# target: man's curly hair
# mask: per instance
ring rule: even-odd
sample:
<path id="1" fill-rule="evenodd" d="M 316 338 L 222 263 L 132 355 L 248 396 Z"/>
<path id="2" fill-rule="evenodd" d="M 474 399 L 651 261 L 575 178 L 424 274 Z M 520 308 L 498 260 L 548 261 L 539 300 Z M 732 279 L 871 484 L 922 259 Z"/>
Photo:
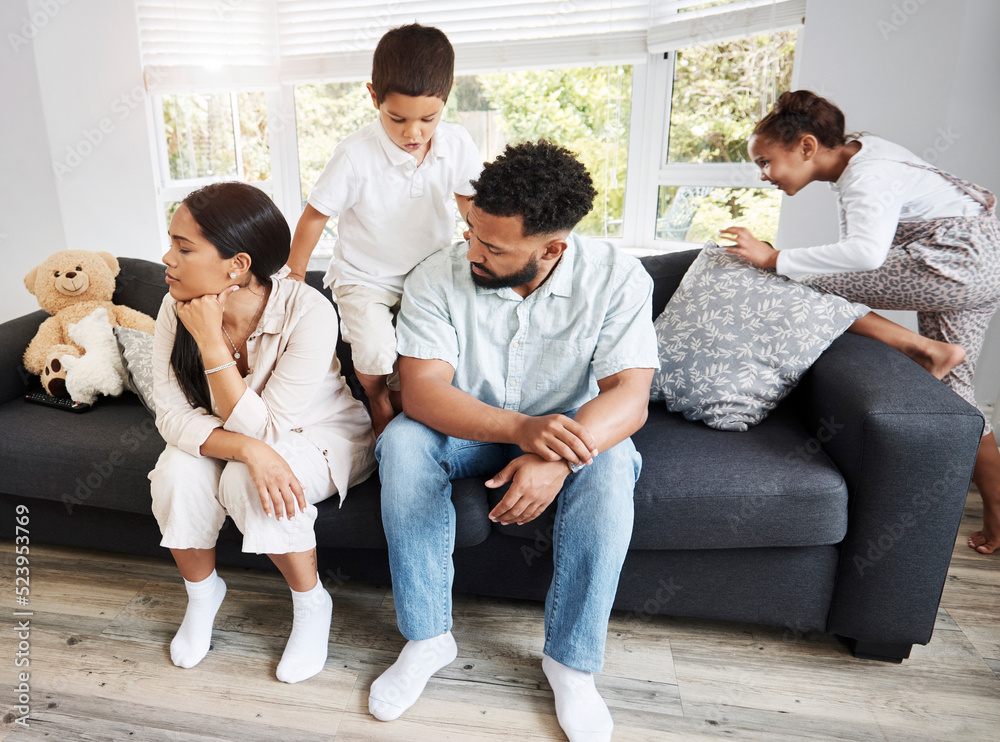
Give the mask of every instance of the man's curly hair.
<path id="1" fill-rule="evenodd" d="M 474 204 L 483 211 L 494 216 L 521 216 L 523 220 L 523 236 L 529 236 L 571 230 L 591 209 L 596 193 L 591 176 L 581 162 L 567 149 L 543 139 L 539 141 L 507 146 L 502 154 L 485 166 L 479 179 L 471 182 L 475 189 Z"/>

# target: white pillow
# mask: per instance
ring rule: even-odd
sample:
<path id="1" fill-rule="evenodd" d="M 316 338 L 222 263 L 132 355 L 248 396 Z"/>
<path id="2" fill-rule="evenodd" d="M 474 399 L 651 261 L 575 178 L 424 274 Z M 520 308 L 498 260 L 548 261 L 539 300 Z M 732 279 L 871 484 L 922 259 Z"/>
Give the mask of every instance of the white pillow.
<path id="1" fill-rule="evenodd" d="M 794 387 L 823 351 L 855 321 L 869 312 L 869 308 L 760 269 L 709 241 L 687 271 L 680 285 L 655 323 L 661 365 L 654 376 L 651 392 L 652 400 L 665 400 L 668 409 L 721 430 L 744 431 L 762 421 Z"/>

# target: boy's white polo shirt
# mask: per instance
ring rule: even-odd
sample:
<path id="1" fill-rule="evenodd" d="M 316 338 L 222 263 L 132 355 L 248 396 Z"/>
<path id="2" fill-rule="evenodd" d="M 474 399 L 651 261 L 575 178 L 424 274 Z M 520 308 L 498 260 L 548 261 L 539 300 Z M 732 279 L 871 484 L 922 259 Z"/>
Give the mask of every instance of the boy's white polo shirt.
<path id="1" fill-rule="evenodd" d="M 345 138 L 338 146 L 310 194 L 307 203 L 326 215 L 339 214 L 338 235 L 331 264 L 323 282 L 329 286 L 357 284 L 401 294 L 404 279 L 411 269 L 429 255 L 452 243 L 455 223 L 454 193 L 467 196 L 475 195 L 470 181 L 479 177 L 483 166 L 478 150 L 467 131 L 459 125 L 441 122 L 433 135 L 429 150 L 419 168 L 412 155 L 396 146 L 377 120 Z"/>

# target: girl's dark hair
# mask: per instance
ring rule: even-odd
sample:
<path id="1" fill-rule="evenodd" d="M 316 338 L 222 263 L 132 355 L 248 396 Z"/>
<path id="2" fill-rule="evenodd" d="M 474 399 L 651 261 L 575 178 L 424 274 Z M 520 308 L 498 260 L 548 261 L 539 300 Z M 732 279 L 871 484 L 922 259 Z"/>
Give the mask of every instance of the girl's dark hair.
<path id="1" fill-rule="evenodd" d="M 255 187 L 239 182 L 222 182 L 208 185 L 189 194 L 182 203 L 190 212 L 205 239 L 215 247 L 223 260 L 245 252 L 251 259 L 250 271 L 265 288 L 271 285 L 271 276 L 285 264 L 289 256 L 291 236 L 287 222 L 271 198 Z M 210 393 L 201 356 L 196 343 L 182 322 L 178 322 L 171 357 L 171 364 L 181 388 L 190 405 L 211 411 Z"/>
<path id="2" fill-rule="evenodd" d="M 847 140 L 845 133 L 845 117 L 841 110 L 828 100 L 808 90 L 786 91 L 778 99 L 774 107 L 756 126 L 751 134 L 788 147 L 797 142 L 804 135 L 811 134 L 825 147 L 832 148 L 846 144 Z"/>
<path id="3" fill-rule="evenodd" d="M 436 28 L 413 23 L 389 30 L 380 40 L 373 56 L 372 83 L 377 102 L 380 106 L 389 94 L 396 93 L 413 97 L 427 96 L 437 97 L 446 103 L 453 84 L 455 53 L 446 35 Z"/>

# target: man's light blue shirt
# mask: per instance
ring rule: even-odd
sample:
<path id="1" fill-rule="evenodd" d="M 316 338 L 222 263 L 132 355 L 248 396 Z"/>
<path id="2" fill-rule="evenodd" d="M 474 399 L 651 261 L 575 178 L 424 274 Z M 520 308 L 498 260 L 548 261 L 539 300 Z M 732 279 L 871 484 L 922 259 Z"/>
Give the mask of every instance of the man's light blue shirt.
<path id="1" fill-rule="evenodd" d="M 467 255 L 468 243 L 459 243 L 439 251 L 415 267 L 406 280 L 397 325 L 397 354 L 404 356 L 445 361 L 455 369 L 453 386 L 488 404 L 534 416 L 574 410 L 598 395 L 597 381 L 630 368 L 657 368 L 659 364 L 651 307 L 653 281 L 638 260 L 601 241 L 571 234 L 567 240 L 568 246 L 546 282 L 524 299 L 510 288 L 486 289 L 474 284 Z"/>

